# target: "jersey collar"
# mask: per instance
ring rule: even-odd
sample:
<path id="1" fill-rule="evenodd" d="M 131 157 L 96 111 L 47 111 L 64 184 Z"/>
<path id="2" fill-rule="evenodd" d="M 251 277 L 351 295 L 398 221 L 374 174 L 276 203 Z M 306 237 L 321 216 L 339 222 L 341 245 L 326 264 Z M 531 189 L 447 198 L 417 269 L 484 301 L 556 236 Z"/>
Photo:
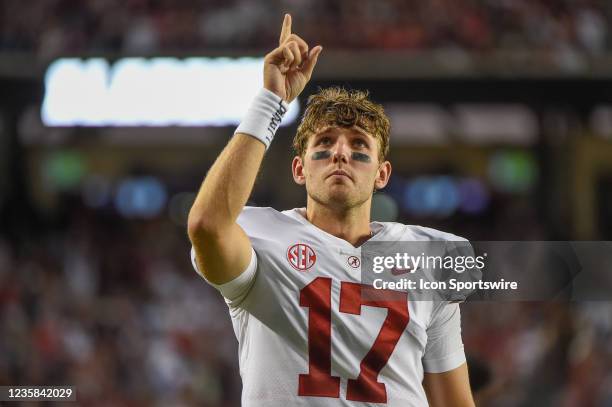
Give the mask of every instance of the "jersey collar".
<path id="1" fill-rule="evenodd" d="M 306 217 L 306 208 L 302 207 L 303 208 L 296 208 L 289 210 L 283 211 L 284 213 L 317 232 L 324 234 L 337 241 L 343 246 L 355 250 L 360 248 L 361 246 L 356 247 L 347 241 L 331 234 L 322 229 L 319 228 L 310 222 Z M 372 235 L 369 239 L 364 242 L 365 243 L 372 241 L 384 240 L 384 236 L 388 229 L 386 224 L 380 222 L 374 221 L 370 223 L 370 228 Z"/>

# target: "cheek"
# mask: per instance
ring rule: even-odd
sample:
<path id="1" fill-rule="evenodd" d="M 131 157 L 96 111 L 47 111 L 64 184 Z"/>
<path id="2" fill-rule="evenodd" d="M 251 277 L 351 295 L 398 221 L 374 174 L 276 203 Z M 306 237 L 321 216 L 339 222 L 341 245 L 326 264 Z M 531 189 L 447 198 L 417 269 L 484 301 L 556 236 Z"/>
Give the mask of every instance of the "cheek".
<path id="1" fill-rule="evenodd" d="M 304 178 L 309 181 L 316 180 L 316 176 L 318 171 L 318 167 L 320 167 L 320 164 L 315 161 L 316 162 L 312 162 L 311 160 L 308 162 L 304 162 L 303 171 Z"/>
<path id="2" fill-rule="evenodd" d="M 305 171 L 312 173 L 315 173 L 321 169 L 326 167 L 329 163 L 329 157 L 325 156 L 325 154 L 317 156 L 316 152 L 306 156 L 303 163 Z"/>
<path id="3" fill-rule="evenodd" d="M 377 168 L 373 168 L 368 171 L 368 172 L 364 174 L 362 178 L 364 182 L 360 184 L 366 189 L 371 189 L 375 183 L 378 177 L 378 173 Z"/>

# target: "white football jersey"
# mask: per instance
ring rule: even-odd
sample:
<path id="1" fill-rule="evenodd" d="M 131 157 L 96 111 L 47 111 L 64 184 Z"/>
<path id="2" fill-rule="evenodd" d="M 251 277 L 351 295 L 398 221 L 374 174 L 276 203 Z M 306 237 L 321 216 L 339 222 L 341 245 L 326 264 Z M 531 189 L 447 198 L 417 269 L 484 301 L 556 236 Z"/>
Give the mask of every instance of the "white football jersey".
<path id="1" fill-rule="evenodd" d="M 305 218 L 303 208 L 280 212 L 270 208 L 245 207 L 237 222 L 250 238 L 254 253 L 246 271 L 234 280 L 216 287 L 226 299 L 239 345 L 240 374 L 243 382 L 242 405 L 246 407 L 333 406 L 428 406 L 422 383 L 424 372 L 437 373 L 455 369 L 465 362 L 458 304 L 429 301 L 409 301 L 406 292 L 397 291 L 386 293 L 385 300 L 367 300 L 361 293 L 360 249 L 316 227 Z M 371 222 L 372 241 L 464 240 L 453 235 L 422 227 L 386 222 Z M 197 269 L 192 248 L 191 254 L 193 265 Z"/>

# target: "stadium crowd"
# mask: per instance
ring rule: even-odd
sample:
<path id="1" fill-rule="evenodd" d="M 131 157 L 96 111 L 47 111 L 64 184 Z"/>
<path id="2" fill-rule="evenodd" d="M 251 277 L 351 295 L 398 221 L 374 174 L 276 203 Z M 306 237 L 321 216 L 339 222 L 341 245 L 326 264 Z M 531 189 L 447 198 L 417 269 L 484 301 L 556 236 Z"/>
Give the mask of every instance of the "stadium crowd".
<path id="1" fill-rule="evenodd" d="M 561 1 L 539 0 L 437 0 L 429 1 L 373 0 L 356 1 L 346 0 L 287 0 L 265 1 L 237 0 L 178 1 L 160 0 L 34 0 L 26 2 L 18 0 L 5 0 L 0 3 L 0 51 L 32 51 L 43 57 L 105 52 L 135 54 L 189 52 L 206 49 L 267 49 L 276 42 L 276 30 L 283 11 L 292 13 L 301 34 L 311 42 L 333 49 L 389 49 L 412 50 L 450 49 L 484 53 L 494 50 L 522 51 L 535 49 L 543 52 L 568 50 L 589 55 L 599 55 L 611 49 L 609 26 L 612 19 L 612 6 L 597 0 L 565 0 Z"/>
<path id="2" fill-rule="evenodd" d="M 240 397 L 240 380 L 237 374 L 236 345 L 224 302 L 192 271 L 188 256 L 188 240 L 176 226 L 162 221 L 133 224 L 101 214 L 80 212 L 69 220 L 69 227 L 47 232 L 23 245 L 10 247 L 7 239 L 0 239 L 0 373 L 0 384 L 75 385 L 80 406 L 238 406 Z"/>
<path id="3" fill-rule="evenodd" d="M 38 236 L 20 244 L 6 236 L 0 239 L 0 385 L 19 384 L 39 385 L 70 384 L 77 387 L 80 404 L 86 406 L 238 406 L 241 388 L 237 362 L 237 345 L 224 302 L 220 296 L 197 276 L 189 264 L 188 243 L 184 229 L 163 218 L 145 221 L 126 221 L 115 214 L 66 205 L 69 216 Z M 565 407 L 584 406 L 609 406 L 612 402 L 612 327 L 609 303 L 516 302 L 498 303 L 473 302 L 462 305 L 463 336 L 467 351 L 472 361 L 472 380 L 481 382 L 475 396 L 481 406 L 557 405 Z"/>

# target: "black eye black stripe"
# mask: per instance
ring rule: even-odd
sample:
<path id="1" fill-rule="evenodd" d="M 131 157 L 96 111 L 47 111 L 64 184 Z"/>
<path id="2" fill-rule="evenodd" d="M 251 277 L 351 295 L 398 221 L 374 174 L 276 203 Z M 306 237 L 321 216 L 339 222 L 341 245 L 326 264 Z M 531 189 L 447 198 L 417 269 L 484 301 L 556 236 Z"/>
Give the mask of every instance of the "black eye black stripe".
<path id="1" fill-rule="evenodd" d="M 330 150 L 320 151 L 315 152 L 311 155 L 312 160 L 321 160 L 325 159 L 330 158 L 332 154 Z M 367 163 L 371 162 L 370 156 L 366 154 L 358 152 L 352 152 L 351 157 L 353 160 Z"/>
<path id="2" fill-rule="evenodd" d="M 369 155 L 359 152 L 352 152 L 351 157 L 353 160 L 367 163 L 371 162 L 371 159 Z"/>
<path id="3" fill-rule="evenodd" d="M 325 151 L 318 151 L 313 153 L 311 157 L 313 161 L 314 160 L 319 160 L 326 159 L 330 157 L 331 157 L 331 151 L 327 150 L 323 150 Z"/>

